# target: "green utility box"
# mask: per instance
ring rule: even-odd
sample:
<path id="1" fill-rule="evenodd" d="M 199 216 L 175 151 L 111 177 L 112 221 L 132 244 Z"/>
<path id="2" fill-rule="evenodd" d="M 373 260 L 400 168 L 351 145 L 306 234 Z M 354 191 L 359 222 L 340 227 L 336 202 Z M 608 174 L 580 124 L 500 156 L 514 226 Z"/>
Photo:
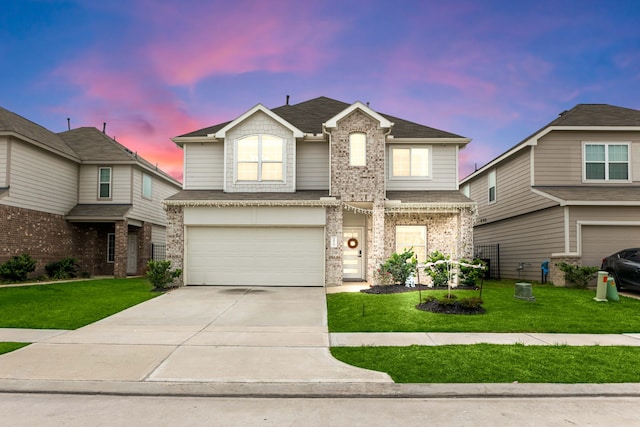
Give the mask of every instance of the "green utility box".
<path id="1" fill-rule="evenodd" d="M 607 300 L 617 302 L 619 302 L 619 296 L 614 278 L 610 276 L 608 278 L 606 292 L 606 296 Z"/>

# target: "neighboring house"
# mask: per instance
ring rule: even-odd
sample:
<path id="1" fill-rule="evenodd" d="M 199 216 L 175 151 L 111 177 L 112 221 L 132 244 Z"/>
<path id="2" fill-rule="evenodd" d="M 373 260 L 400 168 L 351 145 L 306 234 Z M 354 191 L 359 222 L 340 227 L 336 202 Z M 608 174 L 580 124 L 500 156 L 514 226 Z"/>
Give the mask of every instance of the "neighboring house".
<path id="1" fill-rule="evenodd" d="M 184 151 L 184 190 L 165 200 L 168 218 L 168 257 L 175 267 L 182 268 L 184 284 L 291 286 L 310 286 L 339 285 L 348 280 L 374 282 L 374 270 L 393 252 L 412 247 L 422 261 L 431 251 L 438 250 L 457 258 L 470 256 L 472 251 L 472 228 L 475 204 L 458 191 L 458 151 L 469 142 L 467 138 L 376 112 L 360 102 L 349 104 L 323 97 L 289 106 L 288 97 L 286 105 L 271 110 L 259 104 L 234 120 L 172 138 Z"/>
<path id="2" fill-rule="evenodd" d="M 112 275 L 122 278 L 128 274 L 142 274 L 147 262 L 152 256 L 152 245 L 162 249 L 166 241 L 166 216 L 161 201 L 181 189 L 180 183 L 154 166 L 95 128 L 79 128 L 56 134 L 8 110 L 0 108 L 0 264 L 15 255 L 28 254 L 37 261 L 36 275 L 44 273 L 44 264 L 71 256 L 78 260 L 80 271 L 95 275 Z"/>
<path id="3" fill-rule="evenodd" d="M 640 243 L 640 111 L 602 104 L 581 104 L 563 113 L 556 119 L 483 167 L 462 180 L 460 184 L 462 191 L 478 203 L 478 217 L 474 229 L 474 241 L 476 245 L 499 244 L 502 277 L 541 280 L 541 262 L 550 261 L 550 279 L 557 285 L 564 285 L 564 277 L 555 265 L 561 261 L 586 266 L 600 266 L 602 258 L 626 247 L 637 247 Z"/>

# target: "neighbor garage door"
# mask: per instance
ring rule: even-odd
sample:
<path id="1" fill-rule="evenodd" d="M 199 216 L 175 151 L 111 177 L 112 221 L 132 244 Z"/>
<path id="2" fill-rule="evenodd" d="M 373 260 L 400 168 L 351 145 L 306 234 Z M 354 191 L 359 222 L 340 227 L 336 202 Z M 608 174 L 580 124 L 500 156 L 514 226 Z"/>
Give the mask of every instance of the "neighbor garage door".
<path id="1" fill-rule="evenodd" d="M 285 286 L 324 286 L 324 229 L 319 227 L 224 227 L 188 226 L 186 236 L 186 284 L 195 285 Z"/>
<path id="2" fill-rule="evenodd" d="M 640 247 L 640 226 L 586 225 L 582 227 L 582 266 L 595 266 L 600 267 L 602 258 L 624 249 L 634 247 Z"/>

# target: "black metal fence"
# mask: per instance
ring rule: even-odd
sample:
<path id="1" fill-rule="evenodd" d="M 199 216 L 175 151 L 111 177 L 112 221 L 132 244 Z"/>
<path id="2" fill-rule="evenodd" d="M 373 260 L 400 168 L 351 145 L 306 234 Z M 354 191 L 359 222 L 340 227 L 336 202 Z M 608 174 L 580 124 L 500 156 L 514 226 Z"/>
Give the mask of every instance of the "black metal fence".
<path id="1" fill-rule="evenodd" d="M 166 245 L 164 244 L 156 244 L 152 243 L 151 246 L 151 259 L 154 261 L 166 260 Z"/>
<path id="2" fill-rule="evenodd" d="M 499 244 L 479 244 L 474 246 L 474 258 L 478 258 L 482 260 L 486 263 L 488 268 L 485 273 L 485 279 L 491 279 L 500 280 L 500 249 Z"/>

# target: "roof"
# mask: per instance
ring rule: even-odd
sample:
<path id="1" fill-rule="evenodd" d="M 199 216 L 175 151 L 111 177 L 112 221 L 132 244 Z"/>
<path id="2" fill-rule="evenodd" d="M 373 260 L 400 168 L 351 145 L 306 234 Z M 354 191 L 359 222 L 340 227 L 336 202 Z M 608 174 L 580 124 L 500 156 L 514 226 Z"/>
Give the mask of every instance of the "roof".
<path id="1" fill-rule="evenodd" d="M 320 97 L 292 105 L 287 104 L 270 110 L 306 134 L 323 134 L 323 124 L 352 105 L 326 97 Z M 458 135 L 378 112 L 382 116 L 394 124 L 391 134 L 394 138 L 444 138 L 467 139 Z M 205 137 L 218 131 L 232 122 L 228 121 L 182 135 L 178 137 Z"/>
<path id="2" fill-rule="evenodd" d="M 324 190 L 315 191 L 311 190 L 307 191 L 286 192 L 225 192 L 221 190 L 183 190 L 165 199 L 171 201 L 201 201 L 205 200 L 228 201 L 248 201 L 263 200 L 267 201 L 300 200 L 318 200 L 323 197 L 329 197 L 329 192 Z"/>
<path id="3" fill-rule="evenodd" d="M 175 179 L 148 161 L 104 133 L 93 127 L 81 127 L 75 129 L 63 132 L 58 134 L 77 154 L 80 159 L 83 163 L 126 163 L 137 164 L 156 173 L 165 179 L 170 181 L 176 185 L 181 185 Z"/>
<path id="4" fill-rule="evenodd" d="M 78 156 L 65 142 L 59 135 L 15 113 L 0 107 L 0 134 L 6 133 L 18 135 L 32 142 L 42 145 L 46 148 L 77 160 Z"/>
<path id="5" fill-rule="evenodd" d="M 540 129 L 528 136 L 508 150 L 492 160 L 462 180 L 463 183 L 475 176 L 494 166 L 497 163 L 505 159 L 525 146 L 531 145 L 532 141 L 540 138 L 553 130 L 576 130 L 576 128 L 581 128 L 587 130 L 591 129 L 604 128 L 608 130 L 635 128 L 640 131 L 640 111 L 638 110 L 604 104 L 578 104 L 571 109 L 561 112 L 558 117 Z"/>
<path id="6" fill-rule="evenodd" d="M 557 201 L 562 205 L 595 205 L 599 204 L 632 205 L 640 205 L 640 192 L 637 187 L 633 186 L 532 186 L 534 190 L 544 193 Z"/>
<path id="7" fill-rule="evenodd" d="M 388 200 L 399 200 L 403 203 L 418 204 L 418 203 L 429 204 L 443 204 L 452 203 L 457 204 L 464 203 L 475 204 L 475 202 L 457 190 L 451 191 L 388 191 L 386 195 Z"/>
<path id="8" fill-rule="evenodd" d="M 100 220 L 109 221 L 125 219 L 132 206 L 131 204 L 78 204 L 71 209 L 66 215 L 65 219 L 73 221 L 89 220 L 93 221 Z"/>

